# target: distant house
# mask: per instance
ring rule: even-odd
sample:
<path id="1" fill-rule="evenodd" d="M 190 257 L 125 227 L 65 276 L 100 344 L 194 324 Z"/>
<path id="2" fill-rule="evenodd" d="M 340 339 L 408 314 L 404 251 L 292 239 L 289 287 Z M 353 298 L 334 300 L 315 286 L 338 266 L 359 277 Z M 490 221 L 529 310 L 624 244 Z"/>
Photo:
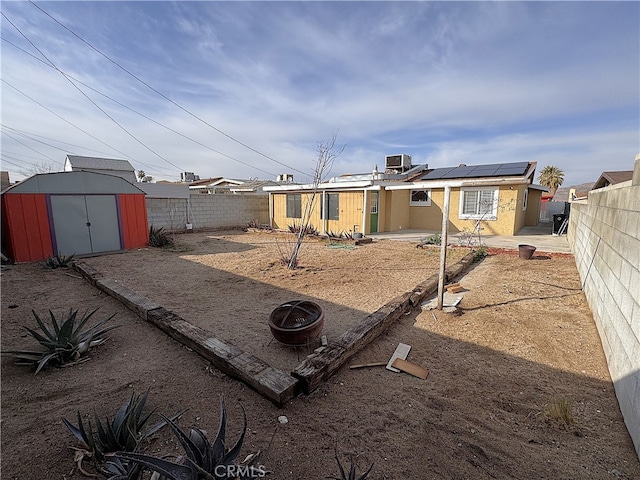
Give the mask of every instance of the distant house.
<path id="1" fill-rule="evenodd" d="M 454 167 L 431 169 L 426 165 L 412 166 L 409 155 L 387 156 L 384 173 L 377 172 L 377 166 L 371 174 L 351 175 L 336 177 L 318 186 L 289 184 L 264 188 L 269 194 L 272 227 L 285 229 L 290 225 L 300 223 L 306 207 L 314 197 L 311 222 L 320 232 L 358 232 L 366 234 L 412 229 L 437 231 L 441 229 L 445 187 L 451 187 L 449 229 L 453 233 L 472 230 L 478 226 L 487 234 L 512 235 L 523 227 L 537 224 L 541 197 L 548 188 L 533 184 L 536 162 L 524 162 L 482 165 L 461 165 Z"/>
<path id="2" fill-rule="evenodd" d="M 633 171 L 631 170 L 629 171 L 619 171 L 603 172 L 596 182 L 592 186 L 591 190 L 602 188 L 624 182 L 631 181 L 633 176 Z"/>
<path id="3" fill-rule="evenodd" d="M 276 186 L 286 182 L 277 181 L 252 179 L 250 180 L 232 179 L 220 177 L 194 181 L 189 184 L 189 189 L 191 193 L 200 194 L 266 194 L 263 187 L 270 186 Z"/>
<path id="4" fill-rule="evenodd" d="M 137 180 L 135 170 L 131 164 L 126 160 L 112 159 L 67 155 L 65 159 L 64 171 L 82 171 L 106 174 L 117 176 L 135 184 Z"/>

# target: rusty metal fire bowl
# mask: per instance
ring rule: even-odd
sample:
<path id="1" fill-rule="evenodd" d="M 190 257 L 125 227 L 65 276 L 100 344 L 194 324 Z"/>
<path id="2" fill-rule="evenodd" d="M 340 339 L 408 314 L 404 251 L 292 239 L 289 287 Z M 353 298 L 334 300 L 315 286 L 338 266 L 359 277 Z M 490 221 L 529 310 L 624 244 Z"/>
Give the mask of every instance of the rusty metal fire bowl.
<path id="1" fill-rule="evenodd" d="M 269 318 L 269 326 L 272 334 L 276 340 L 283 344 L 290 346 L 299 346 L 308 344 L 309 341 L 320 335 L 324 325 L 324 311 L 319 305 L 310 301 L 296 300 L 282 304 L 273 310 Z"/>

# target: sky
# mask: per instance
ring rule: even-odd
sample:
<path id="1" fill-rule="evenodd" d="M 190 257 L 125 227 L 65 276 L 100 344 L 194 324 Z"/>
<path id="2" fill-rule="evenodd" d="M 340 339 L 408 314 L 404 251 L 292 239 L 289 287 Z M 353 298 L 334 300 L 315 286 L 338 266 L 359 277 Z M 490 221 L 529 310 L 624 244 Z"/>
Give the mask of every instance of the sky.
<path id="1" fill-rule="evenodd" d="M 386 155 L 411 154 L 413 163 L 439 167 L 528 161 L 537 163 L 537 174 L 546 165 L 558 166 L 565 173 L 565 186 L 596 181 L 603 171 L 633 170 L 635 155 L 640 152 L 640 2 L 226 2 L 107 2 L 36 2 L 4 0 L 1 4 L 1 167 L 16 181 L 37 171 L 62 171 L 66 154 L 124 159 L 156 180 L 179 181 L 181 172 L 193 172 L 202 178 L 275 179 L 278 174 L 290 173 L 298 183 L 311 181 L 321 143 L 345 147 L 324 177 L 383 169 Z"/>

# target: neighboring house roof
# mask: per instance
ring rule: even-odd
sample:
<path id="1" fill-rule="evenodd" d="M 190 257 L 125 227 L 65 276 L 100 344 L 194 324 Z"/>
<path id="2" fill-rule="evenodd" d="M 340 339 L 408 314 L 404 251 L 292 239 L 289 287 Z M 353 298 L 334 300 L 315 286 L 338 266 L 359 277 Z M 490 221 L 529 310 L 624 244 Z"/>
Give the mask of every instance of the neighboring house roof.
<path id="1" fill-rule="evenodd" d="M 129 161 L 125 160 L 90 157 L 67 155 L 67 158 L 71 164 L 72 168 L 80 169 L 85 168 L 89 168 L 103 170 L 118 170 L 135 172 L 135 170 Z"/>
<path id="2" fill-rule="evenodd" d="M 67 155 L 65 161 L 64 171 L 90 171 L 98 173 L 103 173 L 118 176 L 130 182 L 135 183 L 136 178 L 135 170 L 129 161 L 125 160 L 101 158 L 95 157 L 88 157 L 72 155 Z"/>
<path id="3" fill-rule="evenodd" d="M 147 198 L 182 198 L 184 199 L 189 198 L 190 194 L 189 187 L 185 184 L 163 183 L 156 183 L 140 182 L 135 184 L 145 192 Z"/>
<path id="4" fill-rule="evenodd" d="M 603 172 L 597 181 L 592 186 L 591 190 L 602 188 L 607 186 L 624 182 L 632 180 L 633 174 L 633 170 L 629 171 L 619 171 Z"/>

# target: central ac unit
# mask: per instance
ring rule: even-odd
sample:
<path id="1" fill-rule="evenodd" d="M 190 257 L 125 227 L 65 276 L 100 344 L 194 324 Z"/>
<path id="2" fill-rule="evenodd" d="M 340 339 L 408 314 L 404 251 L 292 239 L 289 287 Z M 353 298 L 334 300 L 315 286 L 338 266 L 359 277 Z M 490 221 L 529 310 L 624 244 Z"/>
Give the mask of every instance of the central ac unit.
<path id="1" fill-rule="evenodd" d="M 397 155 L 389 155 L 385 157 L 385 169 L 400 169 L 403 171 L 411 168 L 411 156 L 406 154 L 399 154 Z"/>

